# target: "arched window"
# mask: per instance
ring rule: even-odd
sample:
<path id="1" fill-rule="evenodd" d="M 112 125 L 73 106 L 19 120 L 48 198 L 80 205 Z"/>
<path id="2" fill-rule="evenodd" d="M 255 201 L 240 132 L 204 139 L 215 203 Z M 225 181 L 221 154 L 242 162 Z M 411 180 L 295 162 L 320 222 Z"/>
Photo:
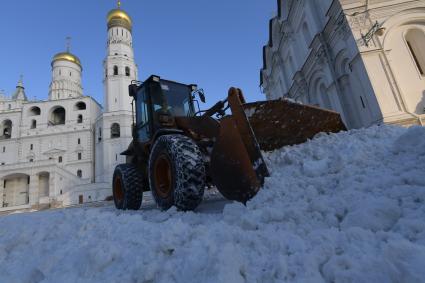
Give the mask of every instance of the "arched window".
<path id="1" fill-rule="evenodd" d="M 39 116 L 41 113 L 41 111 L 39 107 L 35 106 L 30 108 L 28 116 Z"/>
<path id="2" fill-rule="evenodd" d="M 86 104 L 83 102 L 79 102 L 75 104 L 74 109 L 75 110 L 85 110 L 86 108 Z"/>
<path id="3" fill-rule="evenodd" d="M 125 71 L 126 76 L 130 76 L 130 69 L 131 68 L 127 67 L 126 66 Z"/>
<path id="4" fill-rule="evenodd" d="M 81 124 L 79 123 L 83 123 L 83 115 L 80 114 L 79 116 L 78 114 L 77 123 Z"/>
<path id="5" fill-rule="evenodd" d="M 66 113 L 64 108 L 60 106 L 53 108 L 53 110 L 51 112 L 49 119 L 49 125 L 53 126 L 66 124 L 65 123 Z"/>
<path id="6" fill-rule="evenodd" d="M 425 48 L 424 50 L 425 42 L 425 35 L 423 31 L 416 29 L 412 29 L 407 32 L 405 37 L 408 48 L 412 56 L 416 66 L 421 75 L 424 76 L 425 74 Z"/>
<path id="7" fill-rule="evenodd" d="M 12 121 L 10 120 L 4 120 L 0 125 L 1 133 L 0 131 L 1 137 L 0 135 L 0 140 L 3 139 L 10 139 L 12 135 Z"/>
<path id="8" fill-rule="evenodd" d="M 332 109 L 332 107 L 329 95 L 328 94 L 326 86 L 323 84 L 321 84 L 319 88 L 320 93 L 322 100 L 323 105 L 321 106 L 327 109 Z"/>
<path id="9" fill-rule="evenodd" d="M 114 66 L 113 69 L 114 74 L 115 76 L 118 75 L 118 66 Z"/>
<path id="10" fill-rule="evenodd" d="M 31 127 L 31 129 L 35 129 L 37 126 L 37 121 L 36 120 L 32 120 L 31 123 L 30 129 Z"/>
<path id="11" fill-rule="evenodd" d="M 115 123 L 111 125 L 111 138 L 119 138 L 120 136 L 120 125 L 117 123 Z"/>
<path id="12" fill-rule="evenodd" d="M 80 178 L 82 178 L 82 170 L 78 169 L 77 172 L 77 176 Z"/>

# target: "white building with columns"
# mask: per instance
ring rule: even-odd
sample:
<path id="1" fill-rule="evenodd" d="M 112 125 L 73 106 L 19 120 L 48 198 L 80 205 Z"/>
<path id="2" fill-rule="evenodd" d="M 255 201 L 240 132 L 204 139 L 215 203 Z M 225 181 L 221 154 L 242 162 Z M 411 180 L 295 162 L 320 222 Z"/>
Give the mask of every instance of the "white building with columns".
<path id="1" fill-rule="evenodd" d="M 128 85 L 139 76 L 134 59 L 132 39 L 132 20 L 120 7 L 109 13 L 107 19 L 107 29 L 108 33 L 106 58 L 104 62 L 104 109 L 92 98 L 83 94 L 82 79 L 83 66 L 78 57 L 67 51 L 54 55 L 52 62 L 52 80 L 49 88 L 48 99 L 44 101 L 32 101 L 27 99 L 22 79 L 18 83 L 15 93 L 10 97 L 0 95 L 0 211 L 29 208 L 49 208 L 102 200 L 111 195 L 112 175 L 115 165 L 126 161 L 120 154 L 128 147 L 131 140 L 131 129 L 132 119 L 131 102 L 128 93 Z"/>
<path id="2" fill-rule="evenodd" d="M 313 104 L 340 112 L 349 128 L 365 127 L 378 123 L 386 123 L 404 125 L 424 124 L 425 117 L 425 0 L 278 0 L 278 15 L 270 20 L 270 38 L 263 50 L 264 67 L 261 71 L 261 85 L 268 99 L 275 99 L 281 97 L 289 97 L 307 104 Z"/>

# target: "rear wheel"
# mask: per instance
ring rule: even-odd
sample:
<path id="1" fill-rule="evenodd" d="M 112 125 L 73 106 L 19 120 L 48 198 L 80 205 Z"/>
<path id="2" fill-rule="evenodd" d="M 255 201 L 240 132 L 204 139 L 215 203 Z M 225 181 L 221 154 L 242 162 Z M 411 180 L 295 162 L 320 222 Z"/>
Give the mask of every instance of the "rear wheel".
<path id="1" fill-rule="evenodd" d="M 153 147 L 150 155 L 149 164 L 149 181 L 151 190 L 154 198 L 157 204 L 161 209 L 166 210 L 175 205 L 178 209 L 186 211 L 195 209 L 201 202 L 203 197 L 206 177 L 204 163 L 202 158 L 202 154 L 194 141 L 187 137 L 182 135 L 165 135 L 158 138 Z"/>
<path id="2" fill-rule="evenodd" d="M 115 169 L 113 177 L 113 197 L 115 205 L 117 209 L 130 210 L 136 210 L 140 209 L 142 201 L 143 191 L 143 178 L 137 167 L 131 164 L 119 164 Z"/>

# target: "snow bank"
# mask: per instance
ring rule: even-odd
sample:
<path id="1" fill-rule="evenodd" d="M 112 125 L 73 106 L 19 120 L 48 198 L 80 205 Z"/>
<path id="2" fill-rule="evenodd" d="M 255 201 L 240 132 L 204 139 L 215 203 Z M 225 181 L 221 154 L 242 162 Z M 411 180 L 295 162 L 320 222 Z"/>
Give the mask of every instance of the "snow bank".
<path id="1" fill-rule="evenodd" d="M 267 180 L 265 187 L 246 207 L 237 203 L 220 203 L 225 208 L 213 210 L 205 208 L 216 205 L 206 202 L 197 212 L 183 213 L 172 209 L 164 213 L 151 208 L 136 212 L 120 212 L 110 207 L 60 210 L 22 215 L 13 215 L 0 218 L 0 282 L 425 282 L 425 129 L 418 127 L 408 129 L 384 126 L 331 135 L 322 135 L 305 144 L 286 148 L 264 155 L 273 176 Z"/>

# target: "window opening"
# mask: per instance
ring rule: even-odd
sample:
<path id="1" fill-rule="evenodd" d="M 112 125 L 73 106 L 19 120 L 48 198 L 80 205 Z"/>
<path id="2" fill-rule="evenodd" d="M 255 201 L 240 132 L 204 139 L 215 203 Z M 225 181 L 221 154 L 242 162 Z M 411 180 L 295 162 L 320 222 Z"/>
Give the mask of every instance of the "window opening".
<path id="1" fill-rule="evenodd" d="M 424 75 L 424 72 L 420 64 L 417 56 L 413 48 L 412 47 L 411 43 L 408 41 L 407 40 L 407 44 L 410 51 L 417 67 L 421 75 Z"/>
<path id="2" fill-rule="evenodd" d="M 12 133 L 12 121 L 10 120 L 6 120 L 1 123 L 0 128 L 4 129 L 0 132 L 2 135 L 0 136 L 0 140 L 3 139 L 11 139 Z"/>
<path id="3" fill-rule="evenodd" d="M 74 107 L 74 110 L 86 110 L 86 105 L 85 103 L 81 101 L 81 102 L 76 103 Z"/>
<path id="4" fill-rule="evenodd" d="M 50 116 L 49 125 L 53 126 L 66 124 L 65 123 L 65 119 L 66 115 L 65 109 L 62 107 L 58 107 L 52 111 Z"/>
<path id="5" fill-rule="evenodd" d="M 362 97 L 363 96 L 360 96 L 361 104 L 362 102 L 362 106 L 365 110 L 365 107 L 366 109 L 364 101 Z"/>
<path id="6" fill-rule="evenodd" d="M 117 123 L 115 123 L 111 125 L 111 138 L 119 138 L 120 136 L 120 125 Z"/>
<path id="7" fill-rule="evenodd" d="M 36 120 L 32 120 L 31 125 L 30 129 L 31 127 L 31 129 L 35 129 L 37 125 L 37 121 Z"/>

